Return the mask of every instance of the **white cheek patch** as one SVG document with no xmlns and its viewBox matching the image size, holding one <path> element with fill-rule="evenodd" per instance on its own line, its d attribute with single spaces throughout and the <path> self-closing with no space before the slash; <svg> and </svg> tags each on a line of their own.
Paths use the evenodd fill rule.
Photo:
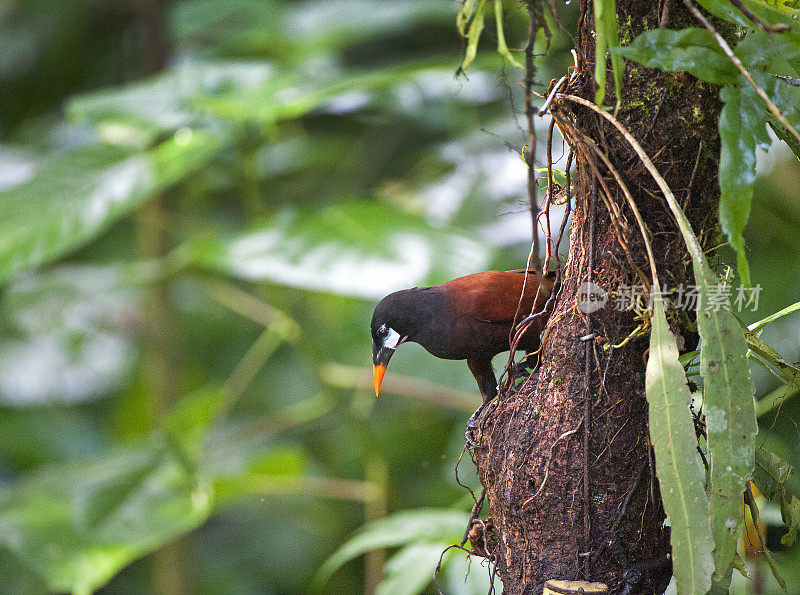
<svg viewBox="0 0 800 595">
<path fill-rule="evenodd" d="M 387 335 L 383 342 L 383 347 L 390 349 L 396 349 L 397 346 L 401 338 L 400 334 L 394 330 L 388 327 L 387 331 Z"/>
</svg>

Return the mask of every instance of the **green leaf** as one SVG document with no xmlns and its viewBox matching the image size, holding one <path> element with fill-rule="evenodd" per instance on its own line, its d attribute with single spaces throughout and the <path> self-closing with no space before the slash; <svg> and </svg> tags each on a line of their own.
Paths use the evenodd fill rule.
<svg viewBox="0 0 800 595">
<path fill-rule="evenodd" d="M 276 74 L 274 67 L 264 62 L 201 62 L 182 63 L 158 75 L 122 86 L 81 95 L 71 100 L 67 106 L 67 117 L 76 122 L 93 124 L 104 139 L 121 145 L 146 146 L 161 133 L 173 132 L 181 128 L 196 126 L 203 123 L 202 112 L 195 106 L 200 100 L 241 95 L 249 91 L 269 89 L 274 92 L 290 86 L 293 82 Z"/>
<path fill-rule="evenodd" d="M 759 418 L 781 407 L 784 403 L 800 394 L 800 390 L 793 384 L 781 384 L 779 387 L 758 399 L 756 403 L 756 415 Z"/>
<path fill-rule="evenodd" d="M 476 6 L 475 4 L 475 0 L 463 0 L 461 7 L 457 15 L 456 20 L 457 28 L 459 32 L 463 37 L 467 37 L 467 26 L 474 14 Z"/>
<path fill-rule="evenodd" d="M 719 281 L 703 258 L 694 262 L 695 279 L 699 295 L 697 317 L 699 333 L 701 338 L 701 363 L 700 370 L 704 383 L 704 410 L 706 417 L 707 441 L 711 466 L 710 506 L 715 545 L 714 556 L 715 564 L 714 583 L 727 588 L 730 580 L 729 566 L 734 557 L 739 536 L 742 530 L 740 501 L 745 482 L 754 468 L 755 439 L 758 429 L 756 421 L 754 399 L 755 388 L 752 381 L 746 357 L 747 349 L 743 331 L 730 309 L 730 302 L 716 309 L 709 300 Z"/>
<path fill-rule="evenodd" d="M 753 396 L 755 391 L 745 357 L 747 349 L 742 330 L 728 304 L 711 307 L 709 299 L 719 281 L 703 258 L 695 258 L 695 279 L 700 295 L 697 317 L 701 341 L 701 371 L 704 381 L 704 405 L 711 472 L 710 494 L 712 527 L 715 541 L 714 557 L 715 561 L 714 586 L 725 590 L 730 583 L 730 564 L 735 554 L 737 541 L 742 530 L 740 500 L 744 484 L 754 467 L 755 439 L 758 429 L 756 422 Z"/>
<path fill-rule="evenodd" d="M 506 42 L 504 34 L 502 0 L 494 0 L 494 8 L 496 24 L 497 40 L 497 51 L 502 56 L 511 64 L 518 69 L 525 70 L 525 67 L 518 62 L 508 48 Z"/>
<path fill-rule="evenodd" d="M 396 0 L 390 4 L 376 0 L 321 0 L 313 2 L 277 2 L 273 0 L 188 0 L 166 6 L 171 16 L 172 32 L 178 44 L 194 48 L 200 41 L 205 52 L 244 56 L 262 55 L 277 60 L 291 68 L 302 69 L 310 63 L 334 53 L 357 49 L 361 45 L 375 39 L 382 40 L 425 26 L 445 26 L 451 22 L 454 12 L 453 4 L 446 2 L 421 2 L 417 0 Z"/>
<path fill-rule="evenodd" d="M 784 126 L 779 122 L 770 114 L 768 117 L 768 123 L 778 138 L 787 144 L 798 159 L 800 159 L 800 144 L 794 136 L 786 130 Z"/>
<path fill-rule="evenodd" d="M 139 303 L 137 292 L 125 279 L 120 267 L 111 267 L 65 265 L 44 272 L 20 275 L 7 287 L 2 297 L 2 317 L 13 333 L 0 339 L 0 401 L 16 406 L 27 406 L 45 403 L 68 402 L 73 403 L 104 396 L 119 390 L 129 382 L 136 358 L 135 345 L 123 320 L 128 320 L 138 311 Z"/>
<path fill-rule="evenodd" d="M 478 560 L 459 550 L 452 550 L 445 555 L 443 566 L 446 584 L 442 590 L 449 595 L 485 595 L 490 592 L 492 569 L 489 564 Z M 502 595 L 503 591 L 502 582 L 498 574 L 494 574 L 494 592 L 498 595 Z M 437 580 L 442 586 L 441 574 Z"/>
<path fill-rule="evenodd" d="M 653 304 L 652 326 L 649 356 L 646 373 L 646 393 L 649 406 L 650 433 L 655 454 L 656 466 L 664 508 L 670 520 L 673 563 L 673 571 L 679 592 L 692 593 L 705 593 L 709 589 L 714 568 L 713 551 L 714 545 L 708 512 L 709 503 L 704 490 L 704 470 L 696 448 L 697 442 L 689 406 L 691 397 L 682 366 L 679 362 L 677 345 L 666 320 L 662 296 L 656 295 Z"/>
<path fill-rule="evenodd" d="M 372 523 L 364 527 L 339 548 L 324 564 L 320 570 L 315 583 L 322 584 L 339 568 L 347 562 L 371 550 L 415 543 L 436 543 L 437 547 L 455 542 L 460 539 L 469 517 L 467 512 L 443 509 L 416 509 L 402 512 Z"/>
<path fill-rule="evenodd" d="M 553 181 L 557 184 L 562 187 L 562 188 L 566 186 L 566 171 L 554 168 L 552 170 Z M 543 177 L 547 180 L 547 168 L 535 168 L 534 170 L 538 175 Z"/>
<path fill-rule="evenodd" d="M 176 458 L 158 437 L 145 444 L 110 452 L 95 460 L 49 468 L 35 475 L 12 482 L 0 495 L 0 545 L 44 579 L 51 590 L 88 592 L 101 587 L 124 566 L 168 541 L 196 527 L 206 519 L 210 511 L 210 494 L 206 486 L 194 482 L 186 474 Z"/>
<path fill-rule="evenodd" d="M 800 500 L 795 496 L 791 494 L 791 502 L 784 508 L 782 505 L 782 517 L 788 528 L 787 532 L 781 538 L 781 544 L 787 547 L 791 547 L 796 542 L 798 527 L 800 524 Z"/>
<path fill-rule="evenodd" d="M 793 473 L 793 468 L 791 464 L 780 457 L 776 454 L 762 447 L 757 450 L 755 457 L 754 479 L 759 489 L 766 498 L 771 499 L 775 499 L 779 498 L 785 486 L 786 482 Z"/>
<path fill-rule="evenodd" d="M 104 140 L 123 146 L 144 147 L 163 135 L 188 127 L 207 127 L 220 137 L 228 134 L 230 128 L 221 127 L 219 122 L 238 125 L 249 124 L 265 130 L 280 121 L 298 118 L 337 96 L 350 91 L 370 91 L 390 86 L 435 64 L 435 60 L 419 61 L 379 69 L 342 73 L 323 69 L 321 74 L 301 80 L 297 74 L 278 71 L 267 62 L 190 62 L 176 66 L 156 76 L 120 87 L 84 95 L 72 100 L 68 106 L 68 114 L 73 121 L 93 125 Z"/>
<path fill-rule="evenodd" d="M 608 51 L 619 46 L 619 40 L 617 23 L 616 0 L 593 0 L 595 23 L 596 41 L 595 79 L 598 85 L 595 101 L 596 105 L 602 105 L 605 98 L 606 76 L 606 56 Z M 621 89 L 624 72 L 624 62 L 621 55 L 612 53 L 611 58 L 618 110 L 621 102 Z"/>
<path fill-rule="evenodd" d="M 659 29 L 648 30 L 641 34 L 628 45 L 609 49 L 612 54 L 620 55 L 637 62 L 649 68 L 657 68 L 668 72 L 685 71 L 698 78 L 714 84 L 736 84 L 739 79 L 739 73 L 729 59 L 720 49 L 712 34 L 705 29 L 695 28 L 687 28 L 682 30 Z"/>
<path fill-rule="evenodd" d="M 478 4 L 466 35 L 467 39 L 467 46 L 465 52 L 464 58 L 460 67 L 464 71 L 474 60 L 476 56 L 478 43 L 484 26 L 484 6 L 488 0 L 478 0 Z"/>
<path fill-rule="evenodd" d="M 186 130 L 146 153 L 135 154 L 106 146 L 94 146 L 51 157 L 38 164 L 32 177 L 24 183 L 0 193 L 0 284 L 6 281 L 14 274 L 51 261 L 87 243 L 116 221 L 128 215 L 148 199 L 191 174 L 210 160 L 219 148 L 218 142 L 210 134 Z"/>
<path fill-rule="evenodd" d="M 384 577 L 376 589 L 376 595 L 416 595 L 424 590 L 425 586 L 432 582 L 433 573 L 444 550 L 447 546 L 440 543 L 413 543 L 403 548 L 388 560 L 384 567 Z"/>
<path fill-rule="evenodd" d="M 406 287 L 427 283 L 437 283 L 484 268 L 489 263 L 489 248 L 463 235 L 432 227 L 419 217 L 408 214 L 390 205 L 371 201 L 342 202 L 323 209 L 285 209 L 257 229 L 229 241 L 202 241 L 195 244 L 192 251 L 198 264 L 249 280 L 260 280 L 318 291 L 372 298 Z"/>
<path fill-rule="evenodd" d="M 206 473 L 214 478 L 215 503 L 223 504 L 256 494 L 283 493 L 298 482 L 306 470 L 308 457 L 304 450 L 291 446 L 276 447 L 264 452 L 259 452 L 253 456 L 245 455 L 246 461 L 236 460 L 242 457 L 241 447 L 223 442 L 217 442 L 214 447 L 216 451 L 209 456 L 209 461 L 205 469 Z M 229 451 L 229 456 L 225 458 L 226 451 Z M 234 460 L 227 460 L 232 456 Z"/>
<path fill-rule="evenodd" d="M 719 121 L 719 127 L 721 143 L 719 182 L 721 192 L 719 216 L 721 225 L 737 255 L 737 268 L 743 285 L 750 286 L 750 276 L 742 233 L 749 218 L 756 174 L 756 147 L 758 143 L 769 143 L 765 128 L 766 121 L 763 106 L 750 87 L 725 86 L 720 95 L 723 102 L 723 107 Z"/>
<path fill-rule="evenodd" d="M 202 452 L 203 442 L 206 436 L 210 425 L 225 403 L 225 390 L 219 387 L 207 387 L 183 397 L 168 414 L 165 420 L 165 427 L 169 436 L 183 453 L 192 461 L 198 462 Z"/>
<path fill-rule="evenodd" d="M 762 22 L 768 25 L 787 25 L 791 27 L 790 31 L 780 33 L 781 36 L 789 39 L 796 44 L 800 38 L 800 27 L 796 19 L 800 17 L 800 11 L 783 3 L 761 0 L 744 0 L 743 4 Z M 698 4 L 719 18 L 736 24 L 746 29 L 758 29 L 758 25 L 751 20 L 728 0 L 698 0 Z"/>
<path fill-rule="evenodd" d="M 782 520 L 787 526 L 787 532 L 781 538 L 781 543 L 786 547 L 793 545 L 796 539 L 798 526 L 800 522 L 800 500 L 788 490 L 786 484 L 794 471 L 792 465 L 774 453 L 762 447 L 756 451 L 756 465 L 753 476 L 753 481 L 765 497 L 771 500 L 778 501 L 780 505 Z"/>
<path fill-rule="evenodd" d="M 777 351 L 764 341 L 757 337 L 754 333 L 747 331 L 746 336 L 747 345 L 753 354 L 757 355 L 772 366 L 777 369 L 779 378 L 786 384 L 795 385 L 793 386 L 800 389 L 800 368 L 784 360 Z M 766 365 L 757 358 L 753 358 L 758 364 Z M 749 352 L 748 356 L 753 356 Z"/>
<path fill-rule="evenodd" d="M 753 333 L 757 333 L 769 324 L 782 317 L 796 311 L 800 310 L 800 301 L 793 304 L 748 326 L 748 330 Z"/>
</svg>

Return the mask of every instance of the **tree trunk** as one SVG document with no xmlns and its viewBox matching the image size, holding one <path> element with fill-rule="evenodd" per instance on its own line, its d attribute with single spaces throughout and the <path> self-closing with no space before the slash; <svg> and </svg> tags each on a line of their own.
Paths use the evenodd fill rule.
<svg viewBox="0 0 800 595">
<path fill-rule="evenodd" d="M 649 271 L 641 234 L 621 191 L 597 154 L 575 137 L 581 134 L 592 139 L 623 177 L 649 229 L 662 282 L 673 288 L 693 284 L 690 261 L 677 227 L 653 179 L 621 136 L 589 109 L 559 99 L 552 108 L 575 152 L 575 205 L 569 257 L 544 344 L 540 369 L 515 392 L 508 389 L 481 415 L 476 456 L 480 478 L 491 501 L 491 528 L 487 551 L 495 561 L 507 593 L 540 593 L 547 579 L 578 579 L 605 582 L 614 594 L 628 587 L 632 593 L 663 592 L 670 578 L 669 544 L 649 440 L 644 378 L 650 326 L 617 348 L 648 316 L 617 309 L 617 300 L 625 296 L 624 287 L 646 284 L 636 270 Z M 716 232 L 719 90 L 684 73 L 668 74 L 627 62 L 619 118 L 643 146 L 683 205 L 696 233 L 709 246 Z M 594 100 L 596 88 L 593 77 L 595 44 L 592 1 L 581 0 L 577 48 L 580 72 L 567 92 Z M 662 14 L 661 2 L 617 0 L 620 41 L 626 44 L 644 30 L 658 27 Z M 589 279 L 611 293 L 606 307 L 589 314 L 582 313 L 577 304 L 578 287 Z M 695 25 L 682 3 L 671 2 L 668 27 L 675 29 Z M 690 342 L 689 319 L 680 312 L 670 320 L 674 331 Z M 615 102 L 613 78 L 609 67 L 607 103 Z M 615 224 L 608 213 L 613 203 L 623 216 Z M 603 181 L 594 178 L 592 161 Z M 596 338 L 581 340 L 594 331 Z"/>
</svg>

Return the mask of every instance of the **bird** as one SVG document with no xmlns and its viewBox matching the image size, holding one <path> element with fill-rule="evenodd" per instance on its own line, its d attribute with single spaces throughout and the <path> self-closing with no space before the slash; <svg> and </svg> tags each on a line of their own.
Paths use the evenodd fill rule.
<svg viewBox="0 0 800 595">
<path fill-rule="evenodd" d="M 547 298 L 553 293 L 556 276 L 553 271 L 545 275 L 546 292 L 541 291 L 538 272 L 523 269 L 511 271 L 485 271 L 457 278 L 437 286 L 406 289 L 389 294 L 376 305 L 371 322 L 374 388 L 377 397 L 389 362 L 399 346 L 406 342 L 415 342 L 440 359 L 465 360 L 478 385 L 483 403 L 468 421 L 467 441 L 474 444 L 469 435 L 480 412 L 497 394 L 497 382 L 491 361 L 495 355 L 509 350 L 513 327 L 527 318 L 529 326 L 517 345 L 518 349 L 531 353 L 539 350 L 541 333 L 546 326 L 549 313 L 544 311 L 553 304 Z"/>
</svg>

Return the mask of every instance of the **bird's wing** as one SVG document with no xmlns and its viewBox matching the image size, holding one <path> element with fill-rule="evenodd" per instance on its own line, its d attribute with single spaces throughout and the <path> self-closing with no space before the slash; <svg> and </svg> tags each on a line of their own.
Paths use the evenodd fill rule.
<svg viewBox="0 0 800 595">
<path fill-rule="evenodd" d="M 520 297 L 526 276 L 515 272 L 486 271 L 451 281 L 443 285 L 452 299 L 458 300 L 457 311 L 471 318 L 487 322 L 500 323 L 512 321 L 519 307 L 520 316 L 524 318 L 531 310 L 538 286 L 538 275 L 529 273 L 525 287 L 525 295 L 520 305 Z"/>
</svg>

